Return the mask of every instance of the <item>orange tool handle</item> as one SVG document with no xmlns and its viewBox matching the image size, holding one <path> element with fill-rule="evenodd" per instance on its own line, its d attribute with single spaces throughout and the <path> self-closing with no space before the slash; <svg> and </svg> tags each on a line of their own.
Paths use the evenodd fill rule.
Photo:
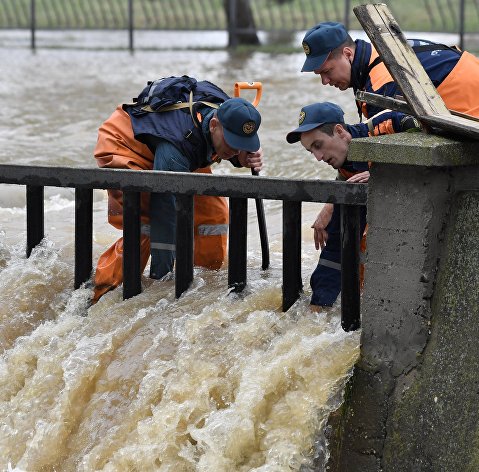
<svg viewBox="0 0 479 472">
<path fill-rule="evenodd" d="M 236 82 L 234 86 L 234 97 L 240 97 L 241 91 L 246 89 L 251 90 L 256 90 L 256 95 L 252 103 L 256 108 L 259 103 L 261 98 L 262 92 L 262 82 Z"/>
</svg>

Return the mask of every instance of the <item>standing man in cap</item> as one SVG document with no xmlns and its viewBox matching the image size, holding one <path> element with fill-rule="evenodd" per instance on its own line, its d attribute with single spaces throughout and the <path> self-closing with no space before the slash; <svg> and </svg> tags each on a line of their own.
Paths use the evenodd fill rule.
<svg viewBox="0 0 479 472">
<path fill-rule="evenodd" d="M 385 112 L 372 119 L 369 124 L 363 123 L 352 125 L 344 124 L 344 111 L 335 104 L 328 102 L 310 104 L 302 108 L 299 117 L 299 127 L 287 134 L 287 143 L 294 143 L 300 141 L 304 148 L 314 156 L 318 161 L 322 161 L 338 170 L 337 180 L 359 183 L 367 183 L 369 178 L 369 163 L 351 162 L 347 160 L 350 141 L 355 138 L 394 133 L 416 128 L 417 124 L 411 117 L 402 113 Z M 317 250 L 322 249 L 318 264 L 309 281 L 312 289 L 311 307 L 312 311 L 319 311 L 334 304 L 341 289 L 340 205 L 326 203 L 313 224 L 315 246 Z M 361 206 L 361 216 L 362 251 L 365 247 L 366 208 Z M 363 277 L 363 269 L 361 265 L 361 281 Z"/>
<path fill-rule="evenodd" d="M 401 93 L 386 68 L 381 58 L 371 44 L 362 40 L 353 41 L 342 24 L 333 22 L 323 22 L 308 30 L 303 39 L 302 45 L 306 56 L 301 72 L 312 72 L 321 76 L 322 84 L 333 86 L 341 90 L 345 90 L 352 87 L 355 93 L 360 90 L 391 97 Z M 479 99 L 477 93 L 479 86 L 479 59 L 466 51 L 462 52 L 456 48 L 423 40 L 408 40 L 432 82 L 448 108 L 455 111 L 479 117 Z M 358 112 L 368 118 L 375 116 L 381 109 L 373 105 L 357 102 Z"/>
<path fill-rule="evenodd" d="M 260 172 L 262 165 L 262 152 L 257 132 L 261 122 L 261 115 L 251 103 L 241 98 L 231 98 L 215 85 L 207 81 L 199 81 L 188 76 L 163 78 L 149 83 L 133 103 L 118 106 L 114 113 L 100 127 L 94 155 L 100 167 L 186 172 L 209 172 L 209 166 L 224 159 L 236 167 L 248 167 Z M 141 195 L 141 259 L 142 271 L 146 266 L 151 251 L 150 278 L 159 279 L 172 271 L 175 257 L 176 223 L 175 196 L 164 192 Z M 225 197 L 195 196 L 195 243 L 194 264 L 212 268 L 220 268 L 226 256 L 228 213 Z M 95 275 L 94 303 L 106 292 L 122 283 L 123 242 L 122 237 L 99 258 Z M 108 217 L 110 224 L 119 229 L 123 228 L 122 209 L 122 192 L 109 189 Z"/>
</svg>

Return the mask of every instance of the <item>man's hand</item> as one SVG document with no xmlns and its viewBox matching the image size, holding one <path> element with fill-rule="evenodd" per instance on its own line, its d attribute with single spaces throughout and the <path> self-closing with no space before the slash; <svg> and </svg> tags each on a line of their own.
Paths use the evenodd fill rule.
<svg viewBox="0 0 479 472">
<path fill-rule="evenodd" d="M 326 243 L 328 238 L 328 234 L 326 230 L 326 227 L 329 223 L 331 219 L 334 207 L 334 205 L 330 203 L 326 203 L 318 215 L 315 221 L 311 227 L 314 229 L 314 236 L 315 246 L 316 250 L 323 249 Z"/>
<path fill-rule="evenodd" d="M 369 179 L 370 173 L 369 171 L 365 171 L 360 173 L 359 173 L 352 176 L 348 179 L 347 178 L 347 182 L 356 183 L 367 183 Z"/>
<path fill-rule="evenodd" d="M 240 164 L 244 167 L 252 168 L 253 170 L 257 172 L 261 171 L 263 164 L 263 150 L 260 148 L 258 151 L 254 152 L 241 151 L 238 155 L 238 160 Z"/>
<path fill-rule="evenodd" d="M 406 115 L 400 120 L 401 131 L 413 132 L 417 132 L 422 130 L 422 128 L 421 124 L 417 118 L 413 116 L 407 115 Z"/>
</svg>

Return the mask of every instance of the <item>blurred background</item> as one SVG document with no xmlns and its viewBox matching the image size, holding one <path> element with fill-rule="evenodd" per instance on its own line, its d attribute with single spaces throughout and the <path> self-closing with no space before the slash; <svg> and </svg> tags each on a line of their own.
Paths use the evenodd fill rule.
<svg viewBox="0 0 479 472">
<path fill-rule="evenodd" d="M 321 21 L 342 21 L 348 29 L 361 29 L 353 13 L 354 6 L 370 2 L 349 0 L 157 0 L 0 0 L 0 28 L 36 31 L 55 30 L 127 30 L 132 37 L 133 31 L 158 30 L 185 30 L 228 31 L 227 45 L 233 47 L 243 44 L 293 44 L 295 32 L 304 30 Z M 402 0 L 389 3 L 389 7 L 403 31 L 454 33 L 458 35 L 460 46 L 471 49 L 475 47 L 475 35 L 479 29 L 479 0 Z M 133 38 L 128 37 L 128 47 L 182 47 L 181 41 L 158 45 L 134 44 Z M 210 46 L 221 47 L 225 45 L 221 42 Z M 67 46 L 65 42 L 54 47 Z"/>
</svg>

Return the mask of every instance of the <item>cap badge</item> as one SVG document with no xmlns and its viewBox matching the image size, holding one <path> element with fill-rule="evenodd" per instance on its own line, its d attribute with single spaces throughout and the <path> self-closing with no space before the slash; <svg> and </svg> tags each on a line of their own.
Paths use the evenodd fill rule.
<svg viewBox="0 0 479 472">
<path fill-rule="evenodd" d="M 243 124 L 243 131 L 246 135 L 250 135 L 251 134 L 255 131 L 256 127 L 256 125 L 254 121 L 248 121 Z"/>
<path fill-rule="evenodd" d="M 306 115 L 304 111 L 301 111 L 299 117 L 299 125 L 301 125 L 302 124 L 304 120 Z"/>
<path fill-rule="evenodd" d="M 302 46 L 306 55 L 309 55 L 311 52 L 309 45 L 305 42 L 303 40 Z"/>
</svg>

